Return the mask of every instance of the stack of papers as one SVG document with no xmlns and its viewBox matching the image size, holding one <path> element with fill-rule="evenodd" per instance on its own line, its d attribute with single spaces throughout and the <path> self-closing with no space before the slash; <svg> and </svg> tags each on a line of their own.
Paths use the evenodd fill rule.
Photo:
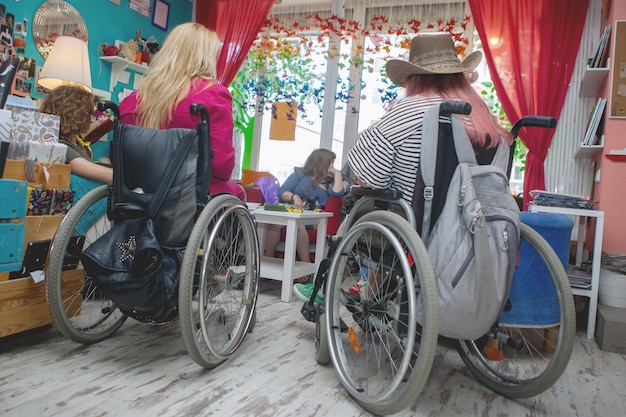
<svg viewBox="0 0 626 417">
<path fill-rule="evenodd" d="M 595 210 L 596 208 L 597 201 L 590 200 L 581 196 L 569 194 L 563 194 L 551 192 L 544 190 L 533 190 L 529 193 L 533 200 L 532 204 L 543 206 L 560 207 L 582 209 Z"/>
</svg>

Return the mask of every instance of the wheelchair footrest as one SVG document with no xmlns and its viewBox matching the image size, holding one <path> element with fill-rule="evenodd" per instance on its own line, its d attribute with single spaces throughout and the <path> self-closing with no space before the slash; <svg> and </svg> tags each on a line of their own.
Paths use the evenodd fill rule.
<svg viewBox="0 0 626 417">
<path fill-rule="evenodd" d="M 303 304 L 301 311 L 302 314 L 306 320 L 314 323 L 318 320 L 321 313 L 319 306 L 309 301 L 308 301 Z"/>
</svg>

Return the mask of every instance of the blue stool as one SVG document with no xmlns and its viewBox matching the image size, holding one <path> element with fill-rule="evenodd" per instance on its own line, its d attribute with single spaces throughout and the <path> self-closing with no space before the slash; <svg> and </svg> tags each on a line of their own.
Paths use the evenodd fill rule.
<svg viewBox="0 0 626 417">
<path fill-rule="evenodd" d="M 560 316 L 557 292 L 545 264 L 534 249 L 527 242 L 522 241 L 520 245 L 518 264 L 514 281 L 509 297 L 511 304 L 511 310 L 501 313 L 500 324 L 504 325 L 508 324 L 523 327 L 548 327 L 558 325 L 560 321 Z M 554 250 L 561 261 L 566 271 L 568 267 L 571 235 L 574 222 L 571 218 L 563 214 L 521 212 L 521 221 L 534 229 L 547 241 Z"/>
</svg>

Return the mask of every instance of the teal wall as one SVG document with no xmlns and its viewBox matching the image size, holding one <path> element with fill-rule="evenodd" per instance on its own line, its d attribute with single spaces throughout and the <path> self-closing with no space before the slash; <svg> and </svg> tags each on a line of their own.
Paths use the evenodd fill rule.
<svg viewBox="0 0 626 417">
<path fill-rule="evenodd" d="M 166 32 L 152 25 L 152 16 L 145 17 L 130 9 L 128 4 L 130 0 L 121 0 L 119 5 L 115 4 L 109 0 L 66 0 L 79 11 L 86 23 L 89 39 L 88 43 L 92 81 L 92 86 L 97 89 L 108 91 L 110 79 L 110 64 L 99 60 L 98 46 L 103 43 L 114 44 L 115 40 L 125 41 L 134 38 L 137 29 L 141 28 L 142 39 L 154 36 L 160 44 L 165 38 Z M 24 19 L 28 19 L 28 32 L 24 56 L 35 59 L 38 67 L 43 66 L 44 60 L 35 47 L 30 26 L 35 12 L 40 5 L 46 2 L 41 0 L 22 0 L 18 2 L 11 0 L 0 0 L 6 7 L 6 12 L 15 15 L 15 22 L 20 22 Z M 165 0 L 170 6 L 169 13 L 168 30 L 183 22 L 191 21 L 193 3 L 189 0 Z M 117 101 L 117 95 L 124 87 L 131 88 L 133 80 L 131 75 L 130 85 L 118 83 L 112 94 L 111 100 Z M 41 94 L 34 92 L 34 85 L 32 98 L 40 98 Z M 155 0 L 151 0 L 153 9 Z"/>
</svg>

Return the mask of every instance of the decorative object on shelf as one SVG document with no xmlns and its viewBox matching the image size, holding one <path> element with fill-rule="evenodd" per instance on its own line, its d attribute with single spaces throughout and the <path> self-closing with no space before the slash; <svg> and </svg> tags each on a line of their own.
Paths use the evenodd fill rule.
<svg viewBox="0 0 626 417">
<path fill-rule="evenodd" d="M 101 53 L 101 55 L 108 56 L 118 56 L 119 52 L 119 48 L 113 45 L 110 45 L 104 44 L 102 49 L 103 53 Z"/>
<path fill-rule="evenodd" d="M 86 42 L 88 39 L 88 33 L 86 25 L 78 10 L 66 1 L 58 0 L 49 0 L 41 5 L 34 14 L 32 25 L 32 32 L 34 41 L 38 50 L 45 59 L 52 49 L 57 37 L 62 36 L 68 36 L 77 38 Z"/>
<path fill-rule="evenodd" d="M 136 54 L 138 50 L 138 43 L 136 39 L 130 39 L 120 47 L 119 56 L 130 60 L 135 61 Z"/>
<path fill-rule="evenodd" d="M 91 76 L 89 58 L 86 41 L 70 36 L 59 36 L 54 43 L 54 48 L 50 53 L 42 69 L 37 82 L 40 86 L 50 90 L 60 85 L 78 85 L 91 92 L 92 87 L 91 82 Z"/>
</svg>

